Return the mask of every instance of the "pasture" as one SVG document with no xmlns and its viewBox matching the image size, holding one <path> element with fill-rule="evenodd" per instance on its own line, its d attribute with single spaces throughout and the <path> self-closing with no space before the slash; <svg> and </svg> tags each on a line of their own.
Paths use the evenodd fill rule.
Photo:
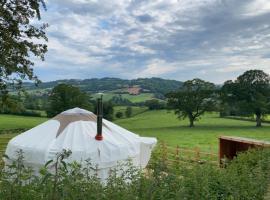
<svg viewBox="0 0 270 200">
<path fill-rule="evenodd" d="M 181 121 L 177 119 L 173 112 L 169 112 L 165 110 L 160 110 L 156 111 L 149 111 L 138 114 L 130 118 L 120 119 L 113 122 L 125 128 L 142 136 L 148 136 L 157 137 L 159 141 L 165 141 L 170 146 L 174 146 L 178 145 L 185 148 L 193 148 L 198 147 L 204 151 L 208 151 L 213 150 L 217 152 L 218 148 L 218 136 L 223 135 L 238 136 L 266 140 L 270 141 L 270 124 L 263 124 L 263 127 L 259 128 L 255 128 L 255 122 L 243 121 L 239 120 L 219 118 L 217 113 L 209 113 L 203 116 L 200 121 L 195 122 L 195 127 L 189 129 L 187 120 Z M 47 120 L 47 118 L 17 116 L 9 115 L 0 115 L 0 131 L 15 129 L 29 129 Z M 2 133 L 0 136 L 0 149 L 4 149 L 8 140 L 16 135 L 18 133 Z"/>
<path fill-rule="evenodd" d="M 207 151 L 211 149 L 218 150 L 218 137 L 221 135 L 225 135 L 245 137 L 270 141 L 270 124 L 263 124 L 263 127 L 259 128 L 255 127 L 255 122 L 243 121 L 239 120 L 219 118 L 218 113 L 209 113 L 203 116 L 200 121 L 195 122 L 195 127 L 192 128 L 188 127 L 188 121 L 186 120 L 180 121 L 173 112 L 169 112 L 165 110 L 161 110 L 157 111 L 148 111 L 128 119 L 123 119 L 116 121 L 116 123 L 140 135 L 147 136 L 157 137 L 159 141 L 165 141 L 168 145 L 173 146 L 180 145 L 180 147 L 186 147 L 191 148 L 198 147 L 202 150 Z"/>
<path fill-rule="evenodd" d="M 128 94 L 124 93 L 126 94 L 121 94 L 122 98 L 127 99 L 133 103 L 144 102 L 153 98 L 154 97 L 153 93 L 142 93 L 138 95 L 132 95 Z M 107 92 L 109 93 L 104 93 L 103 96 L 104 101 L 108 101 L 112 99 L 115 96 L 119 96 L 118 94 Z M 92 96 L 93 98 L 97 98 L 100 97 L 100 94 L 93 94 Z"/>
</svg>

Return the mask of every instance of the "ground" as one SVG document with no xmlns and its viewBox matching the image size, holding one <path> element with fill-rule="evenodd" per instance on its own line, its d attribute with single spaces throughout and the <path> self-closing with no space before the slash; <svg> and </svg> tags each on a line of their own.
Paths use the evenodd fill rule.
<svg viewBox="0 0 270 200">
<path fill-rule="evenodd" d="M 193 148 L 198 147 L 204 151 L 208 151 L 213 150 L 217 152 L 218 148 L 218 137 L 221 135 L 226 135 L 246 137 L 270 141 L 270 124 L 263 124 L 263 127 L 259 128 L 255 127 L 255 123 L 253 122 L 219 118 L 217 113 L 209 113 L 202 117 L 200 121 L 195 122 L 195 128 L 188 128 L 188 120 L 181 121 L 177 119 L 173 112 L 169 112 L 165 110 L 161 110 L 157 111 L 149 111 L 136 115 L 131 118 L 117 120 L 114 122 L 125 128 L 142 136 L 147 136 L 156 137 L 160 141 L 165 141 L 168 145 L 173 146 L 179 145 L 181 147 Z M 47 118 L 14 116 L 10 115 L 0 115 L 0 130 L 6 129 L 5 130 L 21 128 L 25 128 L 27 129 L 35 126 L 47 120 Z M 0 151 L 4 149 L 8 140 L 17 134 L 12 133 L 0 134 Z"/>
</svg>

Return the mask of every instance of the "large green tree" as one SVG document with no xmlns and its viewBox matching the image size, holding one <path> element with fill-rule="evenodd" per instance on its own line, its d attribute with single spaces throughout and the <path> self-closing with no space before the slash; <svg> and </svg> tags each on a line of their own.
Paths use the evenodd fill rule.
<svg viewBox="0 0 270 200">
<path fill-rule="evenodd" d="M 244 73 L 238 77 L 234 82 L 230 80 L 225 82 L 221 90 L 222 101 L 233 107 L 237 109 L 239 115 L 256 115 L 256 126 L 259 127 L 261 126 L 262 118 L 264 115 L 270 112 L 270 79 L 269 75 L 261 70 L 249 70 Z"/>
<path fill-rule="evenodd" d="M 33 80 L 38 83 L 38 80 L 33 71 L 33 67 L 34 65 L 33 58 L 37 57 L 44 61 L 44 55 L 47 51 L 47 47 L 46 43 L 47 39 L 45 31 L 47 24 L 41 24 L 37 23 L 40 18 L 40 7 L 46 8 L 43 0 L 1 0 L 0 5 L 0 93 L 6 94 L 7 87 L 11 84 L 19 86 L 23 79 Z"/>
<path fill-rule="evenodd" d="M 71 85 L 64 84 L 60 84 L 53 88 L 49 97 L 49 105 L 47 111 L 47 115 L 50 117 L 54 116 L 65 110 L 77 107 L 83 108 L 89 110 L 93 110 L 93 106 L 90 102 L 90 96 L 83 92 L 78 88 Z"/>
<path fill-rule="evenodd" d="M 190 128 L 194 126 L 194 121 L 198 120 L 201 115 L 208 111 L 213 110 L 215 103 L 215 85 L 212 83 L 204 81 L 200 79 L 192 79 L 194 80 L 189 80 L 185 82 L 179 91 L 169 93 L 166 95 L 168 99 L 168 106 L 174 109 L 179 118 L 182 119 L 188 118 L 190 123 L 189 124 Z"/>
</svg>

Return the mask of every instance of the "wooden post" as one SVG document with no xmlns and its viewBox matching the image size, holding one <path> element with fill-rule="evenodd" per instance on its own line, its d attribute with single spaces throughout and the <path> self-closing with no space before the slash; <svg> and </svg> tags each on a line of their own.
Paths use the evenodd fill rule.
<svg viewBox="0 0 270 200">
<path fill-rule="evenodd" d="M 165 163 L 167 159 L 167 150 L 166 145 L 164 141 L 162 141 L 162 158 Z"/>
<path fill-rule="evenodd" d="M 179 150 L 179 145 L 177 145 L 176 149 L 175 158 L 177 167 L 180 163 Z"/>
</svg>

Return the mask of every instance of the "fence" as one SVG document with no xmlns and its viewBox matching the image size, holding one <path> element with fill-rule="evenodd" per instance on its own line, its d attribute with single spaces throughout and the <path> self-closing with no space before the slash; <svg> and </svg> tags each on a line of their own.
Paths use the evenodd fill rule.
<svg viewBox="0 0 270 200">
<path fill-rule="evenodd" d="M 217 165 L 219 164 L 218 158 L 218 154 L 219 153 L 215 152 L 211 147 L 209 152 L 203 151 L 199 149 L 201 148 L 196 147 L 192 149 L 190 148 L 186 148 L 180 147 L 178 144 L 176 147 L 168 146 L 165 142 L 161 142 L 158 146 L 157 150 L 159 155 L 163 161 L 170 165 L 175 164 L 173 165 L 178 165 L 182 163 L 201 163 L 201 164 L 205 163 L 209 163 Z"/>
</svg>

